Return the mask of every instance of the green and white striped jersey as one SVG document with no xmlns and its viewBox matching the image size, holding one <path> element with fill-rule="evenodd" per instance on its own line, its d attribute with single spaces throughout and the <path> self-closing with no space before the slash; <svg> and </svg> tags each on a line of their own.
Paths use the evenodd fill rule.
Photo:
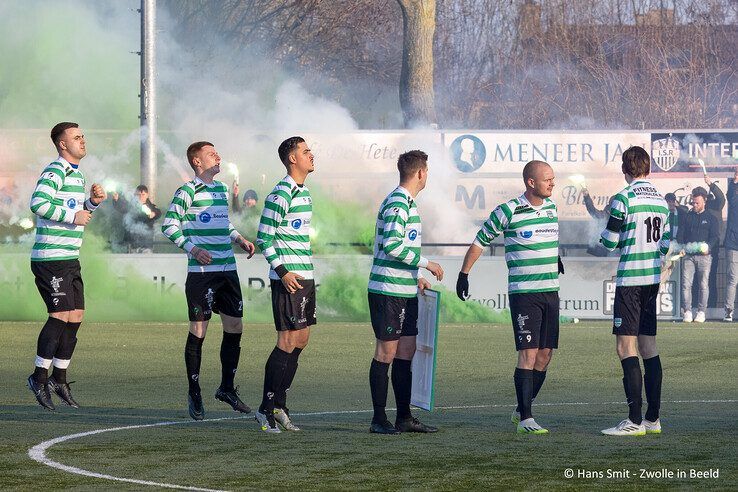
<svg viewBox="0 0 738 492">
<path fill-rule="evenodd" d="M 74 169 L 70 163 L 59 156 L 55 161 L 46 166 L 38 180 L 31 198 L 30 209 L 36 216 L 36 236 L 31 255 L 31 261 L 73 260 L 78 258 L 83 238 L 84 226 L 74 225 L 75 213 L 84 209 L 92 211 L 98 208 L 89 201 L 85 201 L 85 177 L 79 169 Z"/>
<path fill-rule="evenodd" d="M 508 269 L 508 292 L 511 294 L 559 291 L 558 273 L 559 235 L 557 209 L 555 203 L 547 197 L 540 206 L 532 206 L 524 194 L 496 207 L 477 233 L 474 244 L 483 248 L 487 247 L 493 239 L 502 234 L 504 235 L 505 257 Z"/>
<path fill-rule="evenodd" d="M 305 279 L 314 279 L 314 272 L 310 239 L 310 231 L 312 215 L 312 201 L 308 188 L 304 185 L 298 185 L 292 177 L 288 175 L 279 181 L 270 194 L 266 197 L 265 204 L 260 220 L 256 242 L 270 266 L 269 277 L 274 280 L 279 280 L 279 276 L 274 270 L 282 265 L 287 271 L 297 273 Z"/>
<path fill-rule="evenodd" d="M 664 199 L 650 182 L 641 178 L 631 183 L 612 199 L 610 212 L 611 218 L 623 220 L 619 231 L 612 231 L 606 228 L 601 235 L 601 242 L 608 250 L 621 249 L 621 254 L 618 266 L 616 286 L 635 286 L 659 284 L 662 258 L 668 251 L 670 239 L 669 209 Z"/>
<path fill-rule="evenodd" d="M 175 244 L 188 253 L 188 272 L 215 272 L 236 270 L 236 263 L 231 243 L 240 235 L 230 222 L 228 212 L 228 187 L 218 180 L 209 185 L 197 177 L 178 188 L 166 213 L 161 229 L 163 234 Z M 208 251 L 212 257 L 212 262 L 208 265 L 201 265 L 190 253 L 195 246 Z"/>
<path fill-rule="evenodd" d="M 421 256 L 421 221 L 415 201 L 405 188 L 398 186 L 383 201 L 379 209 L 376 223 L 373 262 L 368 285 L 369 292 L 400 297 L 416 297 L 418 290 L 419 269 L 428 266 L 428 260 Z"/>
</svg>

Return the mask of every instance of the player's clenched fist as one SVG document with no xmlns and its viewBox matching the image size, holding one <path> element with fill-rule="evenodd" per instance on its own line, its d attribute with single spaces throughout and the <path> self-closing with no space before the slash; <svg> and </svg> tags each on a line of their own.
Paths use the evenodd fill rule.
<svg viewBox="0 0 738 492">
<path fill-rule="evenodd" d="M 194 246 L 191 252 L 192 257 L 196 259 L 201 265 L 206 265 L 210 264 L 212 260 L 212 256 L 208 251 L 201 248 Z"/>
<path fill-rule="evenodd" d="M 97 205 L 106 199 L 107 195 L 105 190 L 103 186 L 97 183 L 92 184 L 90 200 L 93 204 Z"/>
<path fill-rule="evenodd" d="M 80 210 L 75 213 L 74 222 L 75 225 L 85 226 L 90 221 L 91 217 L 91 212 L 84 210 Z"/>
</svg>

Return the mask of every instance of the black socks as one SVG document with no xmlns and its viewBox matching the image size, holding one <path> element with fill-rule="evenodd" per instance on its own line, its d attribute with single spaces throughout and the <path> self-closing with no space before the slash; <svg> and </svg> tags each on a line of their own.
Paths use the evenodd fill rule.
<svg viewBox="0 0 738 492">
<path fill-rule="evenodd" d="M 68 322 L 60 338 L 53 361 L 53 371 L 52 376 L 57 383 L 66 384 L 66 372 L 70 362 L 77 343 L 77 332 L 82 322 Z"/>
<path fill-rule="evenodd" d="M 277 393 L 282 387 L 290 358 L 290 354 L 275 346 L 268 359 L 265 366 L 265 375 L 262 402 L 259 409 L 260 413 L 268 414 L 273 412 L 275 404 L 274 400 Z"/>
<path fill-rule="evenodd" d="M 392 372 L 391 376 L 397 409 L 397 420 L 403 420 L 412 417 L 410 409 L 410 404 L 412 388 L 412 374 L 411 369 L 412 361 L 395 358 L 392 365 Z"/>
<path fill-rule="evenodd" d="M 642 410 L 642 389 L 643 383 L 639 359 L 636 355 L 621 360 L 624 375 L 623 382 L 629 409 L 629 419 L 635 424 L 640 425 L 642 422 L 641 408 Z"/>
<path fill-rule="evenodd" d="M 221 388 L 226 391 L 231 391 L 234 387 L 234 380 L 238 365 L 240 354 L 240 347 L 241 333 L 233 333 L 223 332 L 223 337 L 220 349 L 220 357 L 222 373 Z"/>
<path fill-rule="evenodd" d="M 373 423 L 383 423 L 388 419 L 385 412 L 389 380 L 388 376 L 389 364 L 377 361 L 376 359 L 372 359 L 369 375 L 369 379 L 374 412 Z"/>
<path fill-rule="evenodd" d="M 61 339 L 67 326 L 67 322 L 61 320 L 53 317 L 49 317 L 43 327 L 39 335 L 37 343 L 37 352 L 35 364 L 34 379 L 41 384 L 46 384 L 48 376 L 48 370 L 56 353 Z"/>
<path fill-rule="evenodd" d="M 533 368 L 533 389 L 531 403 L 531 408 L 533 401 L 537 396 L 545 380 L 546 376 L 546 371 L 539 371 Z M 520 408 L 518 405 L 515 410 L 520 413 Z"/>
<path fill-rule="evenodd" d="M 518 404 L 518 408 L 520 412 L 520 420 L 522 421 L 532 417 L 532 409 L 531 411 L 534 387 L 534 370 L 530 369 L 526 369 L 516 368 L 514 372 L 514 380 Z"/>
<path fill-rule="evenodd" d="M 645 419 L 652 422 L 656 421 L 659 417 L 660 402 L 661 396 L 662 374 L 662 368 L 659 356 L 657 356 L 643 360 L 644 368 L 644 382 L 646 398 L 648 404 Z"/>
<path fill-rule="evenodd" d="M 190 332 L 188 336 L 185 348 L 185 360 L 189 389 L 189 393 L 200 393 L 199 376 L 201 362 L 202 346 L 205 338 L 199 338 Z"/>
<path fill-rule="evenodd" d="M 303 349 L 295 347 L 293 350 L 288 361 L 285 375 L 281 387 L 277 392 L 274 398 L 274 406 L 278 408 L 285 409 L 286 407 L 286 395 L 287 391 L 290 388 L 296 374 L 298 366 L 298 360 L 302 350 Z"/>
</svg>

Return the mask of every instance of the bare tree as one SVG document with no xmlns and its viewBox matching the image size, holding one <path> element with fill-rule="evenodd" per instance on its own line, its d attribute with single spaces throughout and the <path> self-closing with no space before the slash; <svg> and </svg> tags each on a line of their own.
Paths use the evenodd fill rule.
<svg viewBox="0 0 738 492">
<path fill-rule="evenodd" d="M 400 101 L 406 126 L 437 124 L 435 104 L 434 85 L 434 73 L 433 40 L 435 29 L 436 4 L 434 0 L 398 0 L 403 15 L 403 44 L 402 67 L 399 87 Z"/>
</svg>

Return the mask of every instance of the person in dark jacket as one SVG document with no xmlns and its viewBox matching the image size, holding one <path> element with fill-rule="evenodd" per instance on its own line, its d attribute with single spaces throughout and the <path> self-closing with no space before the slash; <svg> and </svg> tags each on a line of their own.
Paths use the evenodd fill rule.
<svg viewBox="0 0 738 492">
<path fill-rule="evenodd" d="M 706 243 L 708 247 L 708 252 L 689 250 L 683 260 L 681 273 L 682 289 L 682 305 L 684 322 L 704 322 L 708 298 L 708 286 L 712 257 L 709 253 L 719 245 L 719 224 L 715 216 L 706 211 L 708 192 L 704 187 L 697 187 L 692 190 L 693 208 L 685 216 L 679 227 L 677 241 L 683 246 L 689 243 Z M 692 310 L 692 287 L 695 276 L 699 286 L 698 293 L 697 311 L 693 319 Z"/>
<path fill-rule="evenodd" d="M 126 230 L 125 241 L 128 253 L 153 253 L 154 225 L 157 219 L 161 216 L 162 212 L 149 198 L 148 188 L 144 185 L 139 185 L 134 192 L 134 200 L 129 202 L 117 193 L 112 194 L 114 208 L 122 214 L 123 224 Z"/>
<path fill-rule="evenodd" d="M 725 229 L 724 247 L 726 251 L 726 259 L 728 263 L 728 276 L 725 306 L 725 312 L 724 321 L 733 321 L 733 314 L 736 292 L 736 286 L 738 283 L 738 169 L 736 169 L 733 178 L 728 180 L 728 189 L 727 196 L 728 210 L 727 223 Z"/>
<path fill-rule="evenodd" d="M 726 203 L 726 198 L 723 192 L 717 184 L 706 174 L 703 179 L 709 188 L 706 206 L 707 212 L 714 216 L 718 222 L 719 232 L 719 236 L 722 236 L 724 227 L 723 217 L 722 213 Z M 719 260 L 719 244 L 709 253 L 712 257 L 709 279 L 709 288 L 708 307 L 717 307 L 717 271 Z"/>
<path fill-rule="evenodd" d="M 663 197 L 667 203 L 670 213 L 670 218 L 669 216 L 671 236 L 676 239 L 678 235 L 679 220 L 689 211 L 688 207 L 678 204 L 675 193 L 668 193 Z"/>
</svg>

